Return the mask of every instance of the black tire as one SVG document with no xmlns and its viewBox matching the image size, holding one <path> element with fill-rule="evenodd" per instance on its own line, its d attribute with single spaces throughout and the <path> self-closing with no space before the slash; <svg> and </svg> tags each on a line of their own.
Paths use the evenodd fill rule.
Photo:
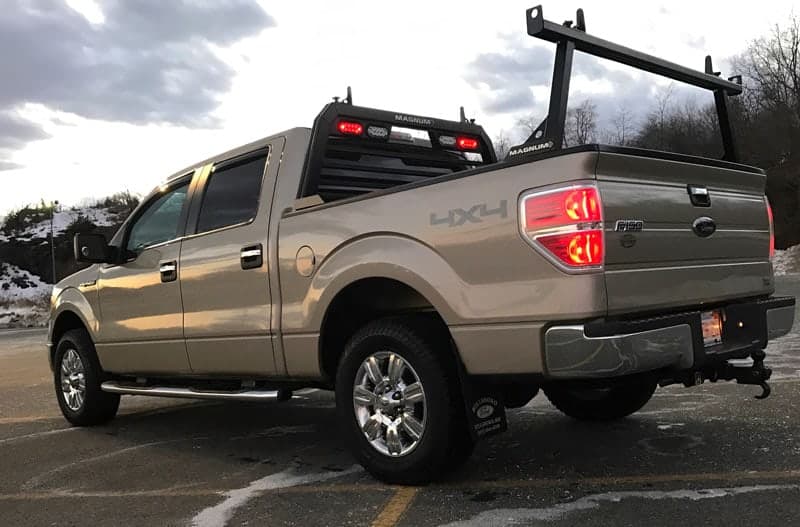
<svg viewBox="0 0 800 527">
<path fill-rule="evenodd" d="M 373 476 L 385 482 L 395 484 L 423 484 L 441 477 L 465 461 L 472 452 L 474 445 L 468 430 L 463 400 L 448 336 L 427 317 L 395 317 L 374 321 L 361 328 L 348 342 L 337 370 L 336 383 L 337 412 L 344 429 L 345 438 L 354 456 Z M 412 369 L 424 391 L 425 428 L 415 445 L 408 453 L 396 456 L 380 451 L 368 440 L 359 423 L 354 405 L 354 385 L 361 366 L 371 355 L 386 351 L 400 356 Z M 373 411 L 374 405 L 368 407 L 367 413 Z M 381 424 L 381 434 L 385 430 Z"/>
<path fill-rule="evenodd" d="M 593 421 L 611 421 L 626 417 L 641 409 L 651 398 L 656 388 L 657 384 L 655 380 L 646 378 L 621 381 L 606 388 L 587 388 L 556 384 L 545 388 L 545 394 L 552 404 L 560 411 L 568 416 L 578 420 Z"/>
<path fill-rule="evenodd" d="M 503 387 L 502 393 L 505 407 L 511 409 L 521 408 L 527 405 L 539 392 L 539 388 L 540 387 L 520 384 L 512 384 Z"/>
<path fill-rule="evenodd" d="M 54 358 L 54 383 L 57 401 L 64 417 L 72 424 L 78 426 L 89 426 L 103 424 L 113 419 L 117 412 L 120 401 L 120 395 L 103 392 L 100 387 L 105 377 L 96 355 L 95 349 L 90 337 L 86 331 L 81 329 L 74 329 L 66 332 L 58 342 Z M 83 370 L 84 386 L 84 396 L 81 404 L 76 408 L 71 408 L 66 399 L 61 382 L 62 364 L 70 351 L 74 351 L 77 355 Z"/>
</svg>

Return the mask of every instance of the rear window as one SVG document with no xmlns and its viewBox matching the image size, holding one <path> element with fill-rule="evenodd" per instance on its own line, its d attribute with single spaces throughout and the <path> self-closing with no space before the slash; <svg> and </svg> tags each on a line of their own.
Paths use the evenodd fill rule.
<svg viewBox="0 0 800 527">
<path fill-rule="evenodd" d="M 267 152 L 263 151 L 253 155 L 248 155 L 239 161 L 233 160 L 217 165 L 209 177 L 203 197 L 196 232 L 200 233 L 248 222 L 255 218 L 257 212 L 263 175 L 267 157 Z"/>
<path fill-rule="evenodd" d="M 315 184 L 306 189 L 306 195 L 317 194 L 326 202 L 330 202 L 429 179 L 480 166 L 487 162 L 482 153 L 484 146 L 478 134 L 468 135 L 393 125 L 372 121 L 353 122 L 347 118 L 340 118 L 329 134 L 324 148 L 310 176 Z M 344 120 L 352 126 L 349 133 L 341 133 L 338 124 Z M 464 139 L 474 142 L 467 150 L 460 149 L 458 142 Z"/>
</svg>

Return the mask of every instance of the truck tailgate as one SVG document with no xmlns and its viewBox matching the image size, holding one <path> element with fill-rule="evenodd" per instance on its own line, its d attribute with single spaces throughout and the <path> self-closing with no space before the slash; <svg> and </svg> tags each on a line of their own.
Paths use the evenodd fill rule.
<svg viewBox="0 0 800 527">
<path fill-rule="evenodd" d="M 728 299 L 773 293 L 768 212 L 764 196 L 765 174 L 755 170 L 728 168 L 624 154 L 600 152 L 596 174 L 604 208 L 606 245 L 605 271 L 609 314 L 712 303 Z M 689 185 L 706 187 L 711 206 L 692 204 Z"/>
</svg>

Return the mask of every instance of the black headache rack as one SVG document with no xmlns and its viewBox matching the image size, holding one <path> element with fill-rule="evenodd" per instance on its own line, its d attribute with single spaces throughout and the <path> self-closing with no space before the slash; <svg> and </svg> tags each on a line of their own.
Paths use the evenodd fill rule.
<svg viewBox="0 0 800 527">
<path fill-rule="evenodd" d="M 297 197 L 302 198 L 317 195 L 326 203 L 417 182 L 494 163 L 496 158 L 491 141 L 482 127 L 465 118 L 462 109 L 460 122 L 354 106 L 348 87 L 348 96 L 342 103 L 337 99 L 325 106 L 314 122 L 309 152 L 305 163 L 302 182 Z"/>
<path fill-rule="evenodd" d="M 738 159 L 728 112 L 727 98 L 742 93 L 741 76 L 731 77 L 727 80 L 721 78 L 719 72 L 714 72 L 710 55 L 705 58 L 705 73 L 694 70 L 587 34 L 583 10 L 578 8 L 575 22 L 569 21 L 559 24 L 544 19 L 542 5 L 526 10 L 527 32 L 531 36 L 557 44 L 548 115 L 524 143 L 511 148 L 507 159 L 517 159 L 521 156 L 561 150 L 563 143 L 573 55 L 576 50 L 711 91 L 713 91 L 724 152 L 722 160 L 737 163 Z"/>
</svg>

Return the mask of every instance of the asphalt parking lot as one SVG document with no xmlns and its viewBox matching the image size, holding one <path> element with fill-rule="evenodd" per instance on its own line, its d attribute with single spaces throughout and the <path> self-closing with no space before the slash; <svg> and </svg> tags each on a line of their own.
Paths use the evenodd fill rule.
<svg viewBox="0 0 800 527">
<path fill-rule="evenodd" d="M 798 525 L 800 516 L 800 330 L 770 345 L 766 363 L 774 369 L 773 396 L 762 402 L 753 398 L 759 388 L 725 383 L 688 389 L 673 387 L 661 389 L 641 412 L 626 420 L 606 425 L 576 423 L 556 412 L 541 395 L 523 409 L 509 411 L 509 432 L 481 444 L 468 464 L 445 481 L 420 488 L 386 486 L 373 479 L 356 466 L 338 436 L 332 395 L 317 391 L 304 392 L 290 402 L 259 405 L 124 397 L 119 416 L 107 426 L 88 429 L 69 428 L 58 412 L 43 348 L 44 332 L 37 330 L 0 332 L 0 525 L 379 525 L 584 525 Z M 779 292 L 800 295 L 800 276 L 780 279 Z"/>
</svg>

